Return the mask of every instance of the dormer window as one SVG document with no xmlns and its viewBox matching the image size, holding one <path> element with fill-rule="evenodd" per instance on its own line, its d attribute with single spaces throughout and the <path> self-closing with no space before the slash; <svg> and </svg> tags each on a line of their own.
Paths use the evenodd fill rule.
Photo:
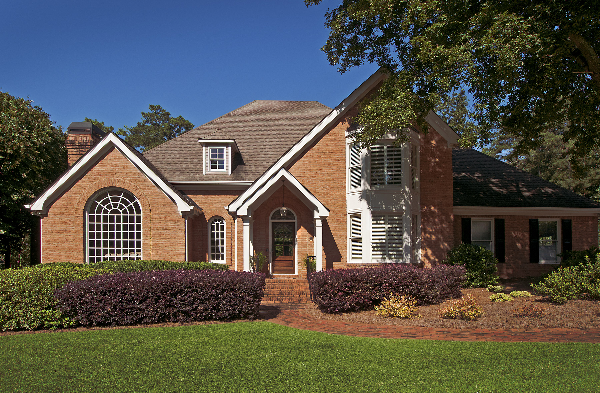
<svg viewBox="0 0 600 393">
<path fill-rule="evenodd" d="M 225 147 L 211 147 L 209 149 L 210 171 L 226 171 L 225 158 Z"/>
<path fill-rule="evenodd" d="M 235 140 L 224 139 L 218 140 L 212 140 L 202 139 L 197 142 L 202 143 L 203 151 L 203 158 L 204 162 L 203 167 L 203 175 L 212 174 L 225 174 L 230 175 L 234 169 L 234 162 L 233 158 L 239 151 L 235 142 Z"/>
</svg>

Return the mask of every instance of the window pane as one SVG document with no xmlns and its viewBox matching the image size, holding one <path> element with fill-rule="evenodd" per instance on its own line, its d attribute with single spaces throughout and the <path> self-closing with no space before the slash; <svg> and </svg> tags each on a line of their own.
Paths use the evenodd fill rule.
<svg viewBox="0 0 600 393">
<path fill-rule="evenodd" d="M 479 246 L 484 248 L 490 251 L 492 251 L 491 246 L 491 241 L 472 241 L 472 245 Z"/>
<path fill-rule="evenodd" d="M 548 240 L 552 240 L 557 241 L 557 221 L 543 221 L 539 220 L 539 227 L 540 245 L 543 239 Z"/>
<path fill-rule="evenodd" d="M 471 238 L 473 242 L 480 241 L 492 241 L 492 221 L 477 221 L 473 220 L 472 222 L 471 229 L 472 233 L 471 234 Z"/>
<path fill-rule="evenodd" d="M 210 258 L 212 262 L 216 261 L 221 262 L 225 261 L 225 221 L 221 218 L 216 218 L 211 222 L 210 229 Z"/>
</svg>

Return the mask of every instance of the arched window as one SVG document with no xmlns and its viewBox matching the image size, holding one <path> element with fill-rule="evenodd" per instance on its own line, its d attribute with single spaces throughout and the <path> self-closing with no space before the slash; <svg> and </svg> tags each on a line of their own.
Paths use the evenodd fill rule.
<svg viewBox="0 0 600 393">
<path fill-rule="evenodd" d="M 89 263 L 107 260 L 142 259 L 142 216 L 141 205 L 135 196 L 124 190 L 113 189 L 100 192 L 90 201 L 86 210 L 87 216 L 87 259 Z"/>
<path fill-rule="evenodd" d="M 225 220 L 220 217 L 214 217 L 210 222 L 209 240 L 210 244 L 209 247 L 210 253 L 209 258 L 210 262 L 219 263 L 225 263 L 225 237 L 226 233 L 225 228 Z"/>
</svg>

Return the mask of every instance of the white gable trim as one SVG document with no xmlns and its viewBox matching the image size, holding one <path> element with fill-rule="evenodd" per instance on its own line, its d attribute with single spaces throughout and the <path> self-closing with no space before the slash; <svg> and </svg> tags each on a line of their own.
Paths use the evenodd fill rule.
<svg viewBox="0 0 600 393">
<path fill-rule="evenodd" d="M 459 137 L 457 133 L 442 119 L 434 112 L 431 110 L 425 118 L 429 125 L 441 135 L 447 142 L 448 146 L 457 144 Z"/>
<path fill-rule="evenodd" d="M 327 130 L 330 125 L 334 124 L 351 108 L 359 101 L 367 95 L 375 86 L 388 77 L 386 73 L 382 71 L 378 71 L 364 82 L 334 109 L 297 143 L 289 150 L 271 167 L 259 178 L 255 181 L 253 185 L 229 205 L 228 210 L 233 213 L 237 211 L 261 186 L 276 173 L 298 157 L 313 141 L 317 139 Z"/>
<path fill-rule="evenodd" d="M 314 210 L 314 218 L 322 218 L 330 216 L 327 208 L 311 193 L 293 176 L 286 169 L 281 169 L 276 175 L 271 178 L 250 197 L 237 209 L 236 214 L 240 216 L 246 216 L 251 215 L 253 206 L 258 206 L 271 195 L 274 191 L 280 187 L 280 182 L 287 179 L 288 183 L 287 188 L 291 190 L 297 197 Z"/>
<path fill-rule="evenodd" d="M 79 160 L 48 189 L 37 199 L 31 204 L 30 209 L 32 212 L 45 214 L 51 203 L 60 195 L 71 187 L 86 171 L 92 167 L 99 161 L 101 157 L 113 147 L 117 149 L 151 181 L 168 197 L 177 205 L 177 209 L 181 213 L 194 211 L 194 206 L 189 204 L 185 201 L 172 189 L 133 152 L 129 149 L 121 139 L 113 133 L 109 133 L 95 146 Z"/>
</svg>

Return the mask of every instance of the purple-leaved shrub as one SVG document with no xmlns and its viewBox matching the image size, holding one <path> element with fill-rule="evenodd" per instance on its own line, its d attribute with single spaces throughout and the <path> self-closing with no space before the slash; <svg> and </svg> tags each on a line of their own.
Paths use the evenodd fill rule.
<svg viewBox="0 0 600 393">
<path fill-rule="evenodd" d="M 241 318 L 253 319 L 257 317 L 260 303 L 264 294 L 265 276 L 261 273 L 207 270 L 167 270 L 119 273 L 97 276 L 85 280 L 72 282 L 57 290 L 55 296 L 59 303 L 60 310 L 66 315 L 70 316 L 83 326 L 125 325 L 146 324 L 169 322 L 187 322 L 207 320 L 229 320 Z"/>
<path fill-rule="evenodd" d="M 410 296 L 417 301 L 417 305 L 436 304 L 450 298 L 461 297 L 461 287 L 465 280 L 465 266 L 455 266 L 441 265 L 430 268 L 420 268 L 406 264 L 386 264 L 375 267 L 352 269 L 329 270 L 314 273 L 309 276 L 309 283 L 312 298 L 321 311 L 328 313 L 335 313 L 348 312 L 371 309 L 380 303 L 384 298 L 390 294 Z"/>
</svg>

